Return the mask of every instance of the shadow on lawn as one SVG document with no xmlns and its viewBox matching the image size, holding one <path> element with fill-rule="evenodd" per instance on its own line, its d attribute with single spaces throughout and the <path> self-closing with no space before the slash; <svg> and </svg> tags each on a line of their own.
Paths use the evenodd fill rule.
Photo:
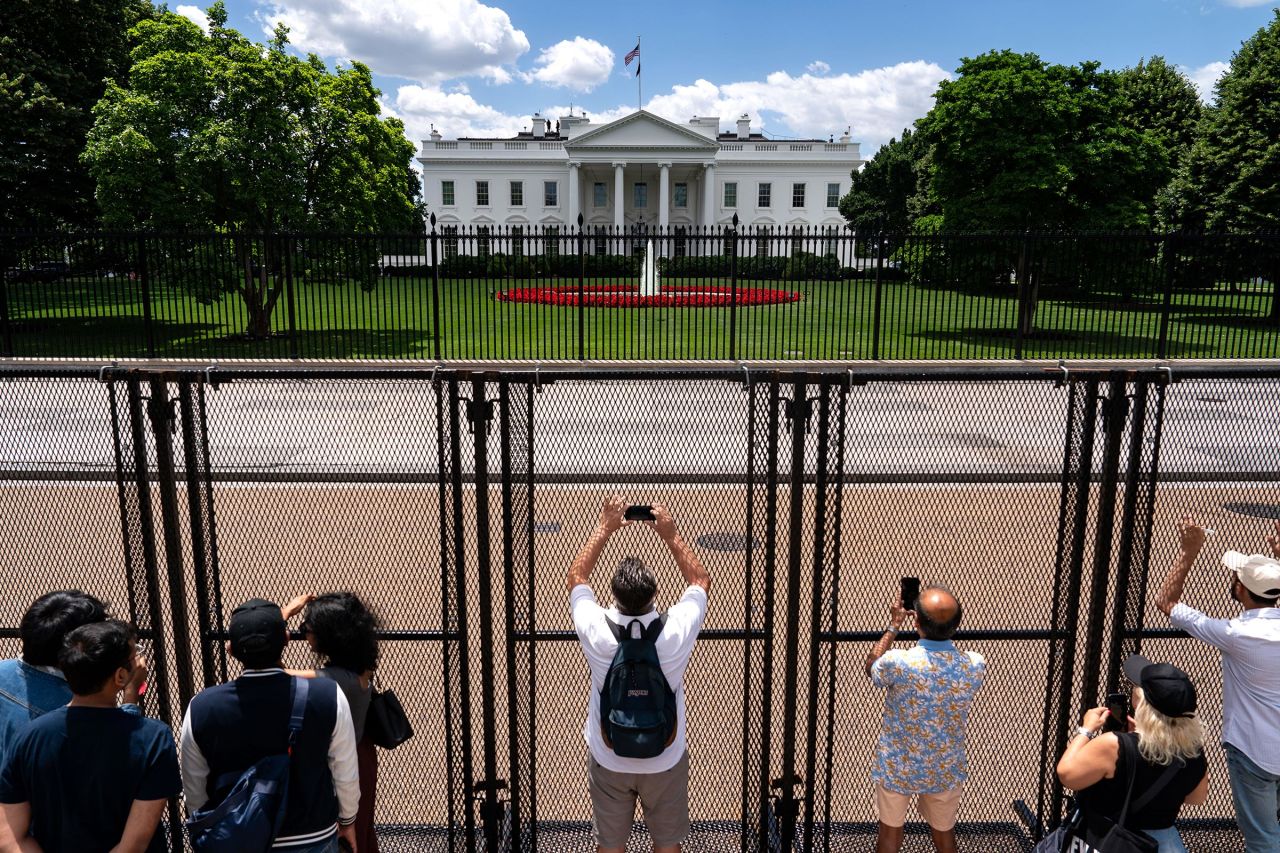
<svg viewBox="0 0 1280 853">
<path fill-rule="evenodd" d="M 1086 331 L 1049 329 L 1035 331 L 1023 339 L 1023 355 L 1027 358 L 1155 358 L 1159 348 L 1159 339 L 1151 336 L 1134 336 L 1094 335 Z M 962 353 L 963 348 L 979 347 L 994 351 L 991 358 L 1012 358 L 1016 350 L 1016 335 L 1014 330 L 971 327 L 963 330 L 927 331 L 907 336 L 956 345 L 954 357 L 973 357 Z M 1215 356 L 1215 347 L 1210 344 L 1179 341 L 1171 335 L 1167 345 L 1168 358 L 1202 358 Z"/>
<path fill-rule="evenodd" d="M 321 331 L 299 329 L 293 342 L 287 333 L 277 333 L 266 339 L 254 339 L 241 334 L 226 334 L 224 326 L 208 323 L 157 321 L 152 325 L 155 358 L 290 358 L 295 352 L 299 358 L 431 358 L 433 340 L 429 331 L 417 329 L 386 330 L 367 328 Z M 42 318 L 18 321 L 10 325 L 15 357 L 142 358 L 149 357 L 146 324 L 141 316 L 115 316 L 96 318 Z"/>
</svg>

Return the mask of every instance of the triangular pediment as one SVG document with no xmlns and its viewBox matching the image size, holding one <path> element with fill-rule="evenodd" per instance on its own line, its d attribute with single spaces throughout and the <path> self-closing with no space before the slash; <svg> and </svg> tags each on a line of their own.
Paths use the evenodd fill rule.
<svg viewBox="0 0 1280 853">
<path fill-rule="evenodd" d="M 718 144 L 700 133 L 645 111 L 639 111 L 626 117 L 586 132 L 567 141 L 564 148 L 569 152 L 606 148 L 610 149 L 627 148 L 687 149 L 694 148 L 710 151 L 718 149 Z"/>
</svg>

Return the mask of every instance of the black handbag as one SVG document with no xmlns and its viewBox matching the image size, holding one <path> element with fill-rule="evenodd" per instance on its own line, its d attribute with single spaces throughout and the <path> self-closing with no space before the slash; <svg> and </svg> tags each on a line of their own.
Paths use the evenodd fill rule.
<svg viewBox="0 0 1280 853">
<path fill-rule="evenodd" d="M 1085 814 L 1083 824 L 1079 829 L 1072 830 L 1071 837 L 1079 840 L 1086 845 L 1085 849 L 1104 853 L 1158 853 L 1159 843 L 1143 832 L 1129 829 L 1125 825 L 1130 809 L 1139 756 L 1137 746 L 1132 738 L 1119 736 L 1120 749 L 1129 766 L 1129 782 L 1123 806 L 1117 820 L 1113 821 L 1105 816 Z M 1133 805 L 1133 811 L 1140 811 L 1169 783 L 1181 768 L 1181 761 L 1170 765 L 1151 787 Z"/>
<path fill-rule="evenodd" d="M 365 727 L 365 733 L 374 744 L 385 749 L 391 750 L 413 737 L 414 731 L 398 698 L 392 690 L 378 690 L 376 678 L 371 686 L 371 697 Z"/>
</svg>

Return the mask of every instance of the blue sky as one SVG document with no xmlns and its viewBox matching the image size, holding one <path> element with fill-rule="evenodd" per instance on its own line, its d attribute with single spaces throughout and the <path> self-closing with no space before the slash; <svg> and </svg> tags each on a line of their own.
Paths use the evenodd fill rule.
<svg viewBox="0 0 1280 853">
<path fill-rule="evenodd" d="M 385 110 L 404 119 L 411 139 L 420 140 L 434 124 L 448 138 L 470 135 L 504 135 L 526 127 L 534 110 L 555 118 L 572 106 L 599 120 L 626 114 L 637 106 L 636 80 L 621 60 L 641 35 L 644 107 L 682 123 L 694 115 L 719 115 L 725 128 L 742 112 L 751 114 L 754 126 L 775 137 L 837 135 L 850 125 L 866 155 L 928 110 L 936 83 L 953 72 L 962 57 L 1002 48 L 1034 52 L 1051 61 L 1070 63 L 1093 59 L 1117 69 L 1157 53 L 1181 68 L 1211 97 L 1212 83 L 1241 42 L 1272 19 L 1273 0 L 1079 0 L 1073 3 L 1009 0 L 962 4 L 952 0 L 736 2 L 652 0 L 636 3 L 563 0 L 226 0 L 230 25 L 259 40 L 277 19 L 289 24 L 294 45 L 336 63 L 356 59 L 370 65 L 383 92 Z M 200 8 L 170 1 L 172 8 L 199 21 Z"/>
</svg>

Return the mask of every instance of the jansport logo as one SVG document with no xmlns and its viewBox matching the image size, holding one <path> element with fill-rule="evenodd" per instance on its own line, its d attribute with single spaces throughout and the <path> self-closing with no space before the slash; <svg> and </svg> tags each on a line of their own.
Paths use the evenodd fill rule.
<svg viewBox="0 0 1280 853">
<path fill-rule="evenodd" d="M 646 689 L 630 689 L 626 692 L 628 697 L 647 697 L 650 693 L 650 691 Z"/>
</svg>

